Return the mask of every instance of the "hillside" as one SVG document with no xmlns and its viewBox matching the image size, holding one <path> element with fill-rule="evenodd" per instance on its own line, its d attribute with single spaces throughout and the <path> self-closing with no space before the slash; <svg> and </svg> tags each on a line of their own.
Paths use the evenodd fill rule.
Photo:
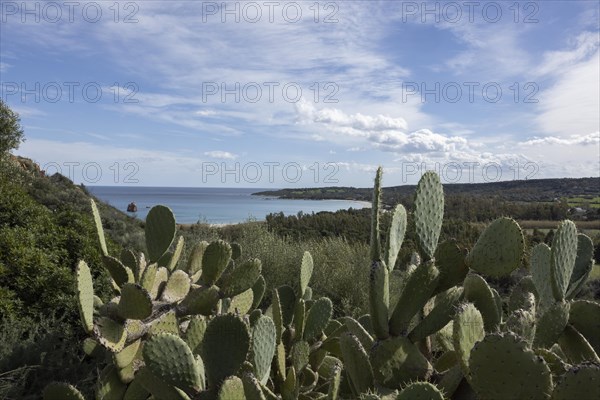
<svg viewBox="0 0 600 400">
<path fill-rule="evenodd" d="M 600 195 L 600 178 L 562 178 L 558 179 L 544 179 L 518 180 L 498 182 L 461 184 L 444 184 L 445 195 L 466 195 L 482 197 L 492 197 L 506 201 L 549 202 L 562 198 L 588 196 L 595 197 Z M 338 187 L 326 187 L 321 188 L 287 189 L 257 192 L 253 195 L 272 196 L 294 199 L 339 199 L 371 201 L 372 188 Z M 387 204 L 394 204 L 396 199 L 406 196 L 412 196 L 416 187 L 415 185 L 384 187 L 383 201 Z"/>
</svg>

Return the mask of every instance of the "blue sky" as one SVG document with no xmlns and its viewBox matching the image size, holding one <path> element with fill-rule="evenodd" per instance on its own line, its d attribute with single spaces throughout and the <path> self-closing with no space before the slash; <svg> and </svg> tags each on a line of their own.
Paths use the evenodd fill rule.
<svg viewBox="0 0 600 400">
<path fill-rule="evenodd" d="M 59 169 L 78 183 L 107 185 L 271 187 L 339 186 L 370 186 L 377 166 L 385 167 L 384 185 L 414 184 L 423 170 L 438 169 L 444 182 L 476 182 L 533 178 L 598 176 L 600 172 L 600 106 L 599 3 L 595 1 L 488 2 L 312 1 L 229 1 L 224 10 L 219 2 L 186 1 L 86 2 L 16 2 L 0 0 L 0 81 L 3 99 L 21 115 L 27 139 L 16 153 L 35 159 L 51 173 Z"/>
</svg>

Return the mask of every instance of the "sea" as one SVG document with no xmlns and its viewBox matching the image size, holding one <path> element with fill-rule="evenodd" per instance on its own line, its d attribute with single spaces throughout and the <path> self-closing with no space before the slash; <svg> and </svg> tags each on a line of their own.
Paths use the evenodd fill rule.
<svg viewBox="0 0 600 400">
<path fill-rule="evenodd" d="M 274 189 L 246 188 L 198 188 L 164 187 L 112 186 L 85 186 L 93 195 L 116 208 L 125 212 L 129 203 L 135 202 L 138 209 L 136 213 L 127 213 L 143 220 L 154 205 L 166 205 L 174 212 L 177 222 L 183 224 L 190 224 L 198 222 L 213 224 L 232 224 L 254 220 L 264 220 L 268 214 L 282 212 L 286 215 L 296 215 L 300 212 L 307 214 L 323 211 L 334 211 L 351 208 L 358 209 L 372 206 L 368 202 L 347 200 L 315 200 L 281 199 L 274 197 L 252 195 L 252 193 Z"/>
</svg>

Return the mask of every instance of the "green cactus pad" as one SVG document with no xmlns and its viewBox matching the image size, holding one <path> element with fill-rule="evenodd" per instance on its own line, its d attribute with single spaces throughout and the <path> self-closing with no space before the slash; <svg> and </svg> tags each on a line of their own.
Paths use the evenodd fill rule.
<svg viewBox="0 0 600 400">
<path fill-rule="evenodd" d="M 398 400 L 444 400 L 444 397 L 441 391 L 435 386 L 430 383 L 426 382 L 416 382 L 409 385 L 402 389 L 400 393 L 396 398 Z"/>
<path fill-rule="evenodd" d="M 85 400 L 84 396 L 73 386 L 67 383 L 57 382 L 53 382 L 46 386 L 43 392 L 43 400 Z"/>
<path fill-rule="evenodd" d="M 158 299 L 165 287 L 169 278 L 169 274 L 168 270 L 164 267 L 158 267 L 153 284 L 152 288 L 149 292 L 153 299 Z"/>
<path fill-rule="evenodd" d="M 566 302 L 558 302 L 550 307 L 542 314 L 537 323 L 536 333 L 534 343 L 534 347 L 550 348 L 558 339 L 560 337 L 568 322 L 569 317 L 570 303 Z"/>
<path fill-rule="evenodd" d="M 276 348 L 276 329 L 273 320 L 267 316 L 260 316 L 252 328 L 252 363 L 254 367 L 257 379 L 263 384 L 266 384 L 269 377 L 272 363 Z"/>
<path fill-rule="evenodd" d="M 454 287 L 436 296 L 436 305 L 426 317 L 418 323 L 409 334 L 408 337 L 412 342 L 417 342 L 422 340 L 438 331 L 448 324 L 449 321 L 451 321 L 455 314 L 456 309 L 462 297 L 463 289 L 459 287 Z"/>
<path fill-rule="evenodd" d="M 185 342 L 178 336 L 168 333 L 160 333 L 153 336 L 146 341 L 142 351 L 145 363 L 152 373 L 168 383 L 186 390 L 199 391 L 204 390 L 205 387 L 204 376 L 201 376 L 196 360 L 192 352 Z"/>
<path fill-rule="evenodd" d="M 127 283 L 122 287 L 120 299 L 117 308 L 118 314 L 124 319 L 129 319 L 142 320 L 150 316 L 152 312 L 152 300 L 149 293 L 143 288 L 139 284 Z"/>
<path fill-rule="evenodd" d="M 438 175 L 432 171 L 427 171 L 422 176 L 417 186 L 415 196 L 415 209 L 414 213 L 415 223 L 415 231 L 418 244 L 422 252 L 429 259 L 433 258 L 436 250 L 443 220 L 444 206 L 444 195 L 442 186 Z"/>
<path fill-rule="evenodd" d="M 454 318 L 453 327 L 453 346 L 463 373 L 466 377 L 470 377 L 469 360 L 472 349 L 476 343 L 484 339 L 485 335 L 484 328 L 484 321 L 480 312 L 472 303 L 466 303 L 460 307 Z"/>
<path fill-rule="evenodd" d="M 161 333 L 171 333 L 175 335 L 180 335 L 179 324 L 176 315 L 174 311 L 171 311 L 164 314 L 157 319 L 152 322 L 150 326 L 149 331 L 150 335 L 153 335 Z"/>
<path fill-rule="evenodd" d="M 276 347 L 276 357 L 275 361 L 276 371 L 279 378 L 284 379 L 285 377 L 286 357 L 286 353 L 284 344 L 281 342 L 279 342 Z"/>
<path fill-rule="evenodd" d="M 175 237 L 176 227 L 176 223 L 175 218 L 171 210 L 167 207 L 161 205 L 157 205 L 150 210 L 146 218 L 145 231 L 146 247 L 148 251 L 150 262 L 154 262 L 158 261 L 171 245 Z"/>
<path fill-rule="evenodd" d="M 370 354 L 370 360 L 376 381 L 382 385 L 392 389 L 399 389 L 404 385 L 412 381 L 428 379 L 432 372 L 432 366 L 419 350 L 417 346 L 405 337 L 399 336 L 376 343 Z"/>
<path fill-rule="evenodd" d="M 388 240 L 386 244 L 386 253 L 385 262 L 389 271 L 394 269 L 399 251 L 404 240 L 407 224 L 407 215 L 406 210 L 402 204 L 397 204 L 392 215 L 391 227 L 390 225 Z"/>
<path fill-rule="evenodd" d="M 314 269 L 313 260 L 311 254 L 306 250 L 303 255 L 301 264 L 300 273 L 300 296 L 303 296 L 308 286 L 313 273 L 313 267 Z"/>
<path fill-rule="evenodd" d="M 219 290 L 215 285 L 210 287 L 199 287 L 192 289 L 177 307 L 177 311 L 179 315 L 194 315 L 199 314 L 207 316 L 211 315 L 214 308 L 219 300 Z"/>
<path fill-rule="evenodd" d="M 381 188 L 382 170 L 380 166 L 377 170 L 375 179 L 372 200 L 372 208 L 370 246 L 370 257 L 373 262 L 381 259 L 380 225 Z"/>
<path fill-rule="evenodd" d="M 336 365 L 333 370 L 333 374 L 331 376 L 327 397 L 328 400 L 337 400 L 340 398 L 339 395 L 341 383 L 341 375 L 342 369 L 340 365 Z"/>
<path fill-rule="evenodd" d="M 337 366 L 341 367 L 343 365 L 341 360 L 335 357 L 328 355 L 326 355 L 320 365 L 317 371 L 321 377 L 327 379 L 333 376 L 335 372 L 335 367 Z"/>
<path fill-rule="evenodd" d="M 434 334 L 435 343 L 439 346 L 442 351 L 454 351 L 453 338 L 453 321 L 450 321 L 449 323 L 437 332 Z"/>
<path fill-rule="evenodd" d="M 192 317 L 186 330 L 184 339 L 187 344 L 194 354 L 200 354 L 201 346 L 207 326 L 206 318 L 202 316 L 197 315 Z"/>
<path fill-rule="evenodd" d="M 447 398 L 452 398 L 451 396 L 455 393 L 458 388 L 463 380 L 464 376 L 462 372 L 461 366 L 456 364 L 447 370 L 437 382 L 436 380 L 436 384 L 440 391 L 444 393 Z"/>
<path fill-rule="evenodd" d="M 120 381 L 125 384 L 128 384 L 132 382 L 134 378 L 135 374 L 133 363 L 131 363 L 121 369 L 118 369 L 117 371 Z"/>
<path fill-rule="evenodd" d="M 205 251 L 209 244 L 207 241 L 202 241 L 194 245 L 189 255 L 187 260 L 186 271 L 191 277 L 197 273 L 201 272 L 202 268 L 203 256 Z"/>
<path fill-rule="evenodd" d="M 134 276 L 137 282 L 139 278 L 138 270 L 139 266 L 137 258 L 134 252 L 130 250 L 126 249 L 122 249 L 120 256 L 120 260 L 123 265 L 129 268 L 134 272 Z"/>
<path fill-rule="evenodd" d="M 140 280 L 140 285 L 146 290 L 150 293 L 154 287 L 154 283 L 158 269 L 158 265 L 154 263 L 147 266 L 144 270 Z"/>
<path fill-rule="evenodd" d="M 83 350 L 86 355 L 93 358 L 98 358 L 98 359 L 102 358 L 106 354 L 104 348 L 95 340 L 91 338 L 85 338 L 83 342 Z"/>
<path fill-rule="evenodd" d="M 348 332 L 349 332 L 356 336 L 359 341 L 364 348 L 368 351 L 372 347 L 374 343 L 374 339 L 359 322 L 354 319 L 350 317 L 344 317 L 343 320 Z"/>
<path fill-rule="evenodd" d="M 246 358 L 250 345 L 250 334 L 247 325 L 238 317 L 231 314 L 217 316 L 209 322 L 208 326 L 205 333 L 202 345 L 202 359 L 204 360 L 207 371 L 208 379 L 210 385 L 218 385 L 227 377 L 233 375 L 239 370 Z"/>
<path fill-rule="evenodd" d="M 340 338 L 340 346 L 343 357 L 344 365 L 353 387 L 356 393 L 362 393 L 374 387 L 374 377 L 370 361 L 366 351 L 355 336 L 349 333 L 343 333 Z"/>
<path fill-rule="evenodd" d="M 567 325 L 564 330 L 558 341 L 560 347 L 570 362 L 576 364 L 588 361 L 600 363 L 600 359 L 590 344 L 582 334 L 575 328 L 570 325 Z"/>
<path fill-rule="evenodd" d="M 468 255 L 466 259 L 467 265 L 472 269 L 487 276 L 496 277 L 508 276 L 513 271 L 519 267 L 524 249 L 524 240 L 522 232 L 517 222 L 510 218 L 502 217 L 492 222 L 480 236 L 471 252 Z"/>
<path fill-rule="evenodd" d="M 552 389 L 552 376 L 549 368 L 542 358 L 537 356 L 528 348 L 527 343 L 510 333 L 504 334 L 495 333 L 487 335 L 483 340 L 475 344 L 471 352 L 469 363 L 471 378 L 470 383 L 474 390 L 481 398 L 502 400 L 509 399 L 548 399 Z"/>
<path fill-rule="evenodd" d="M 117 259 L 111 256 L 104 256 L 103 258 L 104 266 L 107 270 L 116 284 L 120 287 L 126 283 L 133 283 L 135 278 L 134 278 L 132 270 L 126 267 Z"/>
<path fill-rule="evenodd" d="M 465 262 L 465 255 L 463 250 L 457 245 L 455 241 L 443 241 L 438 247 L 435 254 L 436 265 L 439 270 L 440 274 L 438 285 L 435 292 L 438 293 L 444 291 L 462 283 L 468 272 L 468 268 Z"/>
<path fill-rule="evenodd" d="M 536 297 L 537 291 L 533 280 L 531 276 L 524 276 L 512 290 L 508 303 L 508 309 L 509 313 L 520 309 L 530 311 L 535 314 L 536 308 Z"/>
<path fill-rule="evenodd" d="M 298 341 L 291 346 L 290 355 L 292 360 L 292 364 L 295 370 L 299 373 L 308 365 L 309 359 L 310 348 L 309 344 L 305 341 Z"/>
<path fill-rule="evenodd" d="M 578 242 L 576 226 L 572 221 L 564 220 L 559 226 L 554 235 L 551 250 L 551 273 L 553 294 L 556 300 L 563 300 L 565 296 L 574 268 L 577 255 L 577 246 Z"/>
<path fill-rule="evenodd" d="M 247 400 L 267 400 L 263 392 L 260 384 L 254 375 L 249 372 L 247 372 L 242 375 L 242 379 L 244 391 Z"/>
<path fill-rule="evenodd" d="M 219 391 L 218 400 L 246 400 L 246 398 L 244 390 L 244 386 L 242 381 L 239 377 L 235 376 L 231 376 L 224 380 L 221 386 Z"/>
<path fill-rule="evenodd" d="M 464 281 L 464 296 L 467 301 L 472 302 L 479 311 L 480 311 L 484 321 L 486 332 L 491 332 L 498 328 L 501 321 L 501 316 L 499 313 L 494 294 L 491 289 L 483 278 L 476 274 L 468 274 Z"/>
<path fill-rule="evenodd" d="M 184 247 L 185 242 L 183 236 L 180 236 L 176 244 L 175 248 L 171 257 L 167 265 L 166 266 L 168 270 L 172 272 L 176 268 L 182 254 Z"/>
<path fill-rule="evenodd" d="M 96 399 L 102 399 L 113 400 L 122 399 L 125 393 L 127 387 L 120 379 L 117 369 L 112 365 L 107 365 L 101 372 L 96 383 Z"/>
<path fill-rule="evenodd" d="M 455 351 L 446 351 L 440 356 L 435 360 L 434 367 L 436 371 L 441 372 L 446 371 L 455 366 L 458 366 L 458 361 L 457 356 Z"/>
<path fill-rule="evenodd" d="M 230 274 L 224 277 L 221 285 L 221 289 L 224 297 L 233 297 L 253 287 L 253 286 L 261 274 L 262 266 L 261 261 L 257 259 L 250 259 L 237 266 Z"/>
<path fill-rule="evenodd" d="M 307 314 L 306 319 L 304 333 L 304 338 L 307 340 L 318 337 L 328 324 L 333 312 L 333 305 L 330 299 L 324 297 L 315 301 Z"/>
<path fill-rule="evenodd" d="M 569 318 L 569 323 L 586 338 L 597 354 L 600 354 L 600 303 L 584 300 L 579 300 L 571 303 Z"/>
<path fill-rule="evenodd" d="M 231 258 L 232 250 L 229 244 L 221 240 L 217 240 L 209 244 L 205 250 L 202 259 L 202 273 L 200 278 L 203 283 L 207 285 L 212 285 L 219 279 L 227 267 Z"/>
<path fill-rule="evenodd" d="M 574 366 L 565 373 L 558 381 L 553 391 L 551 399 L 556 400 L 589 399 L 596 399 L 600 398 L 600 365 L 591 363 L 586 363 Z"/>
<path fill-rule="evenodd" d="M 423 265 L 419 266 L 409 277 L 389 321 L 390 331 L 391 335 L 401 335 L 405 334 L 409 327 L 410 322 L 417 312 L 423 308 L 431 296 L 438 284 L 439 275 L 439 271 L 433 264 L 433 262 L 428 262 Z"/>
<path fill-rule="evenodd" d="M 190 290 L 191 285 L 191 281 L 189 275 L 185 271 L 181 270 L 176 270 L 170 275 L 162 293 L 161 299 L 166 302 L 173 303 L 181 300 L 186 297 Z"/>
<path fill-rule="evenodd" d="M 542 312 L 548 308 L 554 301 L 554 296 L 552 287 L 551 270 L 551 249 L 544 242 L 532 247 L 530 260 L 532 279 L 534 283 L 538 297 L 538 302 L 537 307 L 539 312 Z"/>
<path fill-rule="evenodd" d="M 135 380 L 148 392 L 151 393 L 154 399 L 167 400 L 191 400 L 181 389 L 176 388 L 162 380 L 160 377 L 152 373 L 148 367 L 144 367 L 137 372 Z"/>
<path fill-rule="evenodd" d="M 77 292 L 77 301 L 80 317 L 84 328 L 87 334 L 92 333 L 93 327 L 94 301 L 93 283 L 90 269 L 84 261 L 79 261 L 79 262 L 76 268 Z"/>
<path fill-rule="evenodd" d="M 247 290 L 237 295 L 231 299 L 231 303 L 229 307 L 229 312 L 236 312 L 241 315 L 247 314 L 251 309 L 253 302 L 253 293 L 252 289 L 247 289 Z"/>
<path fill-rule="evenodd" d="M 296 303 L 293 322 L 296 337 L 303 337 L 304 327 L 305 326 L 306 310 L 305 302 L 303 299 L 299 299 Z"/>
<path fill-rule="evenodd" d="M 578 238 L 577 255 L 574 268 L 566 294 L 567 298 L 571 298 L 575 297 L 587 280 L 593 268 L 594 262 L 593 255 L 594 257 L 594 246 L 592 240 L 584 234 L 579 233 Z"/>
<path fill-rule="evenodd" d="M 292 323 L 293 316 L 295 311 L 296 296 L 294 291 L 292 287 L 287 285 L 283 285 L 277 288 L 278 295 L 281 307 L 282 316 L 283 320 L 283 324 L 287 326 Z"/>
<path fill-rule="evenodd" d="M 557 376 L 562 375 L 567 371 L 569 365 L 564 362 L 556 353 L 548 349 L 538 348 L 539 349 L 534 349 L 534 353 L 539 356 L 543 358 L 548 365 L 553 375 L 553 376 Z"/>
<path fill-rule="evenodd" d="M 102 253 L 104 256 L 108 256 L 108 252 L 105 237 L 101 219 L 97 206 L 94 200 L 90 198 L 90 204 L 94 220 L 99 241 Z"/>
<path fill-rule="evenodd" d="M 124 347 L 127 335 L 123 325 L 120 324 L 107 317 L 100 317 L 94 326 L 93 332 L 96 339 L 100 344 L 112 352 L 120 352 Z"/>
<path fill-rule="evenodd" d="M 534 340 L 536 329 L 536 324 L 535 313 L 521 309 L 517 309 L 510 314 L 505 325 L 507 330 L 515 334 L 527 342 L 527 344 L 531 346 Z"/>
<path fill-rule="evenodd" d="M 114 363 L 117 367 L 121 369 L 126 367 L 131 364 L 140 348 L 141 342 L 140 338 L 125 347 L 122 351 L 113 354 L 113 359 Z"/>
<path fill-rule="evenodd" d="M 379 261 L 372 262 L 369 278 L 369 301 L 372 325 L 377 338 L 383 340 L 389 336 L 388 324 L 389 316 L 389 271 L 385 264 Z"/>
<path fill-rule="evenodd" d="M 132 400 L 147 399 L 151 394 L 144 388 L 140 382 L 140 379 L 136 377 L 128 386 L 123 398 L 123 400 Z"/>
<path fill-rule="evenodd" d="M 252 287 L 253 295 L 253 303 L 251 308 L 254 309 L 258 308 L 263 298 L 266 288 L 266 282 L 263 277 L 262 275 L 258 277 L 258 278 Z"/>
</svg>

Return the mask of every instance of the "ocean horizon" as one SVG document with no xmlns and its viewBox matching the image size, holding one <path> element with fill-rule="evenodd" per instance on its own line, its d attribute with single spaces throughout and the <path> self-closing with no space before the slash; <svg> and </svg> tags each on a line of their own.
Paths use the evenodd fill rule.
<svg viewBox="0 0 600 400">
<path fill-rule="evenodd" d="M 348 200 L 323 200 L 281 199 L 276 197 L 252 195 L 257 192 L 275 189 L 271 188 L 235 188 L 153 187 L 131 186 L 86 186 L 90 193 L 110 205 L 128 214 L 144 220 L 152 207 L 156 205 L 164 205 L 172 209 L 178 223 L 189 224 L 200 222 L 212 224 L 232 224 L 254 220 L 264 220 L 268 214 L 282 212 L 286 215 L 295 215 L 301 212 L 310 214 L 322 211 L 335 211 L 352 208 L 358 209 L 372 206 L 368 202 Z M 135 202 L 138 210 L 135 214 L 127 212 L 127 204 Z"/>
</svg>

